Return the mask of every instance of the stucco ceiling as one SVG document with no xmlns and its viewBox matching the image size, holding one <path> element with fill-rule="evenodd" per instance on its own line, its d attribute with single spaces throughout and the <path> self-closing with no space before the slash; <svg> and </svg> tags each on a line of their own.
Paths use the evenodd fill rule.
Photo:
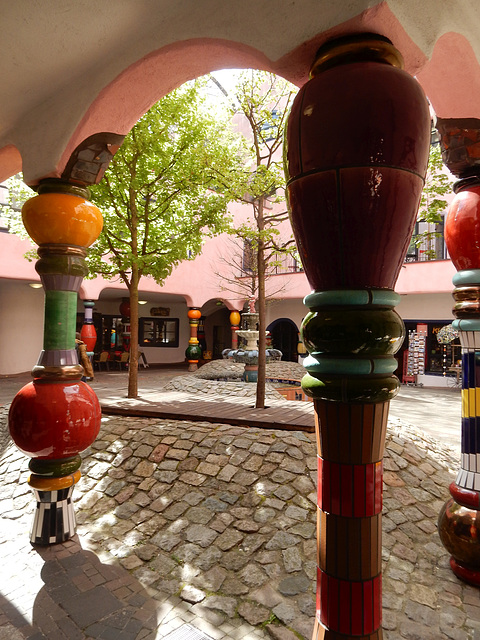
<svg viewBox="0 0 480 640">
<path fill-rule="evenodd" d="M 60 174 L 74 148 L 89 135 L 103 131 L 125 134 L 154 101 L 185 80 L 218 68 L 252 66 L 273 70 L 300 85 L 305 81 L 315 50 L 327 37 L 355 31 L 375 31 L 389 37 L 404 55 L 407 70 L 417 75 L 442 117 L 480 117 L 480 75 L 477 61 L 480 57 L 480 3 L 476 0 L 390 0 L 382 2 L 375 0 L 243 0 L 239 2 L 219 0 L 45 0 L 0 0 L 1 19 L 0 58 L 1 95 L 0 104 L 0 180 L 23 168 L 27 181 L 33 184 L 41 177 Z"/>
</svg>

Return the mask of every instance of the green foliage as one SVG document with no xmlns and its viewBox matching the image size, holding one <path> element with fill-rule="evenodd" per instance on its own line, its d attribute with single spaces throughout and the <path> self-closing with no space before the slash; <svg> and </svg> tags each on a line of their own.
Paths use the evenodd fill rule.
<svg viewBox="0 0 480 640">
<path fill-rule="evenodd" d="M 201 82 L 197 81 L 184 86 L 168 95 L 152 107 L 136 124 L 113 159 L 101 183 L 92 188 L 92 199 L 102 211 L 104 218 L 104 227 L 101 235 L 89 252 L 88 263 L 91 275 L 100 274 L 107 279 L 120 275 L 127 286 L 131 285 L 132 271 L 138 271 L 138 277 L 150 275 L 160 284 L 170 273 L 174 266 L 184 259 L 193 257 L 201 251 L 203 237 L 223 232 L 229 228 L 227 205 L 232 196 L 225 185 L 238 167 L 242 157 L 241 142 L 231 133 L 226 121 L 209 112 L 202 96 Z"/>
<path fill-rule="evenodd" d="M 298 89 L 293 85 L 274 74 L 251 70 L 240 73 L 235 90 L 235 103 L 231 110 L 233 121 L 240 116 L 247 122 L 246 146 L 248 154 L 244 172 L 244 179 L 238 182 L 242 187 L 245 183 L 244 193 L 237 193 L 237 199 L 252 205 L 252 216 L 245 222 L 231 229 L 234 235 L 248 242 L 253 252 L 257 254 L 260 247 L 263 251 L 262 258 L 266 272 L 280 262 L 279 254 L 296 252 L 292 234 L 282 239 L 279 226 L 288 219 L 288 211 L 274 206 L 285 202 L 285 178 L 281 153 L 286 122 L 291 105 Z M 258 273 L 258 266 L 252 270 Z"/>
<path fill-rule="evenodd" d="M 445 198 L 446 195 L 452 192 L 452 179 L 447 172 L 442 160 L 440 145 L 431 146 L 427 174 L 419 208 L 419 212 L 417 218 L 417 223 L 426 223 L 435 225 L 443 222 L 442 214 L 446 209 L 448 204 Z M 417 234 L 412 237 L 412 243 L 418 247 L 428 247 L 422 251 L 428 260 L 436 259 L 436 252 L 432 247 L 433 239 L 442 235 L 436 231 L 428 230 Z"/>
<path fill-rule="evenodd" d="M 21 210 L 23 203 L 30 198 L 36 196 L 35 192 L 24 183 L 22 174 L 17 174 L 6 181 L 7 191 L 7 205 L 0 205 L 0 221 L 8 228 L 10 232 L 18 235 L 23 238 L 27 238 L 28 235 L 22 221 Z"/>
</svg>

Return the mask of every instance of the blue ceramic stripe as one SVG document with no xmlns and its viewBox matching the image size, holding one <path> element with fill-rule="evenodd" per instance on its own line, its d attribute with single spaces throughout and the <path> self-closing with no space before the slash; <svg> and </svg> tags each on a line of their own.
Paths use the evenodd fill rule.
<svg viewBox="0 0 480 640">
<path fill-rule="evenodd" d="M 469 454 L 475 454 L 480 453 L 480 419 L 477 415 L 476 417 L 463 417 L 461 420 L 461 445 L 462 453 Z"/>
<path fill-rule="evenodd" d="M 463 270 L 459 271 L 453 276 L 452 281 L 455 286 L 458 286 L 470 284 L 480 284 L 480 270 L 476 269 L 470 270 Z"/>
<path fill-rule="evenodd" d="M 315 291 L 308 295 L 304 299 L 304 304 L 310 309 L 334 306 L 368 306 L 366 305 L 394 307 L 400 302 L 400 295 L 389 289 L 364 289 L 360 290 L 347 290 Z"/>
<path fill-rule="evenodd" d="M 468 418 L 462 417 L 461 422 L 461 449 L 462 453 L 469 453 L 468 446 L 468 442 L 467 437 L 468 439 L 469 429 Z"/>
<path fill-rule="evenodd" d="M 452 322 L 454 328 L 460 331 L 480 331 L 480 320 L 472 319 L 457 319 Z"/>
<path fill-rule="evenodd" d="M 468 368 L 466 374 L 466 380 L 468 388 L 471 389 L 475 388 L 475 352 L 471 351 L 473 352 L 468 352 L 464 353 L 465 358 L 464 359 L 467 364 Z"/>
</svg>

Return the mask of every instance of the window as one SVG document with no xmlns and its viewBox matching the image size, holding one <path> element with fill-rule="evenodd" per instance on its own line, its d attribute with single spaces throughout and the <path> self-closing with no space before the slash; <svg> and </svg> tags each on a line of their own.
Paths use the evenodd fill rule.
<svg viewBox="0 0 480 640">
<path fill-rule="evenodd" d="M 160 347 L 179 347 L 179 319 L 147 318 L 140 318 L 139 327 L 139 343 L 141 346 Z"/>
<path fill-rule="evenodd" d="M 244 239 L 243 245 L 242 268 L 242 273 L 252 273 L 256 272 L 256 254 L 255 254 L 252 240 L 248 239 Z"/>
</svg>

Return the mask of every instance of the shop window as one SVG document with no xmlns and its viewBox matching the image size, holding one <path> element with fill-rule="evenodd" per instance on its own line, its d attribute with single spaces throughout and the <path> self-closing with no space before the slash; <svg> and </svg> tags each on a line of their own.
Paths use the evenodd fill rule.
<svg viewBox="0 0 480 640">
<path fill-rule="evenodd" d="M 140 318 L 139 325 L 139 345 L 147 347 L 179 347 L 179 319 L 149 318 Z"/>
</svg>

